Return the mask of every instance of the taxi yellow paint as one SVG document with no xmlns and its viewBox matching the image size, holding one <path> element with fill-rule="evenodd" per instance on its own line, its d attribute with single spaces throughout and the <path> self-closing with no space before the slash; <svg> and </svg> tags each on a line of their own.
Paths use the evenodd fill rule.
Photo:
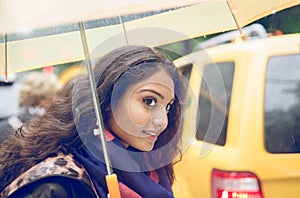
<svg viewBox="0 0 300 198">
<path fill-rule="evenodd" d="M 213 169 L 229 171 L 244 171 L 253 173 L 258 177 L 261 190 L 264 198 L 293 198 L 300 197 L 300 153 L 269 153 L 266 149 L 264 143 L 264 105 L 265 87 L 267 64 L 271 56 L 295 54 L 300 54 L 300 34 L 292 34 L 248 41 L 241 44 L 225 44 L 209 48 L 189 54 L 175 61 L 176 66 L 183 71 L 189 67 L 191 68 L 191 73 L 189 78 L 188 76 L 190 86 L 185 114 L 184 118 L 183 157 L 181 161 L 175 165 L 175 172 L 176 180 L 173 186 L 175 197 L 180 198 L 208 198 L 212 197 L 212 180 L 211 175 Z M 234 61 L 235 67 L 232 88 L 228 118 L 227 133 L 226 142 L 224 146 L 217 145 L 200 141 L 195 138 L 195 133 L 197 126 L 197 106 L 203 69 L 203 65 L 210 63 L 226 62 L 227 61 Z"/>
</svg>

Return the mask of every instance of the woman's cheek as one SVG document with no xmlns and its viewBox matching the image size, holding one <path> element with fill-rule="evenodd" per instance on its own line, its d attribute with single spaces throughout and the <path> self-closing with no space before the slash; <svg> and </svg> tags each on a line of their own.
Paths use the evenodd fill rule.
<svg viewBox="0 0 300 198">
<path fill-rule="evenodd" d="M 144 126 L 146 122 L 149 112 L 144 106 L 143 108 L 143 103 L 138 101 L 139 100 L 131 100 L 128 111 L 129 111 L 128 116 L 129 114 L 129 118 L 135 125 L 140 126 Z"/>
</svg>

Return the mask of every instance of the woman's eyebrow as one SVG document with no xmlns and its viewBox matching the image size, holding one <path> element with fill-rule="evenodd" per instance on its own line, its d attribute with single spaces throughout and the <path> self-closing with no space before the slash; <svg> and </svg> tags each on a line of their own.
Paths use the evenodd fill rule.
<svg viewBox="0 0 300 198">
<path fill-rule="evenodd" d="M 164 96 L 158 92 L 154 90 L 150 89 L 143 89 L 138 92 L 151 92 L 157 95 L 162 99 L 164 99 Z"/>
</svg>

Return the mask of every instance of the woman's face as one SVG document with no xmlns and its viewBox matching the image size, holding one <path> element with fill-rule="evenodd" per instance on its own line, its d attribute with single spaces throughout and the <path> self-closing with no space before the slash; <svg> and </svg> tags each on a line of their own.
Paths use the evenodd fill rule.
<svg viewBox="0 0 300 198">
<path fill-rule="evenodd" d="M 108 121 L 108 127 L 112 132 L 120 138 L 122 143 L 126 146 L 131 146 L 142 151 L 149 151 L 153 149 L 154 144 L 157 140 L 158 136 L 164 131 L 168 124 L 168 119 L 167 115 L 174 100 L 174 84 L 172 79 L 165 71 L 161 70 L 152 75 L 148 78 L 130 86 L 128 88 L 115 106 L 112 107 L 112 113 Z"/>
</svg>

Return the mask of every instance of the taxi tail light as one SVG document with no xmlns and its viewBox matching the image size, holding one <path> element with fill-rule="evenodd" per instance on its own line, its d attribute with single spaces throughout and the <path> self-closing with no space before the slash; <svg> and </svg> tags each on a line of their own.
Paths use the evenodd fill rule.
<svg viewBox="0 0 300 198">
<path fill-rule="evenodd" d="M 214 169 L 212 172 L 212 198 L 263 198 L 263 197 L 258 177 L 254 174 L 249 172 L 239 172 L 223 171 Z"/>
</svg>

